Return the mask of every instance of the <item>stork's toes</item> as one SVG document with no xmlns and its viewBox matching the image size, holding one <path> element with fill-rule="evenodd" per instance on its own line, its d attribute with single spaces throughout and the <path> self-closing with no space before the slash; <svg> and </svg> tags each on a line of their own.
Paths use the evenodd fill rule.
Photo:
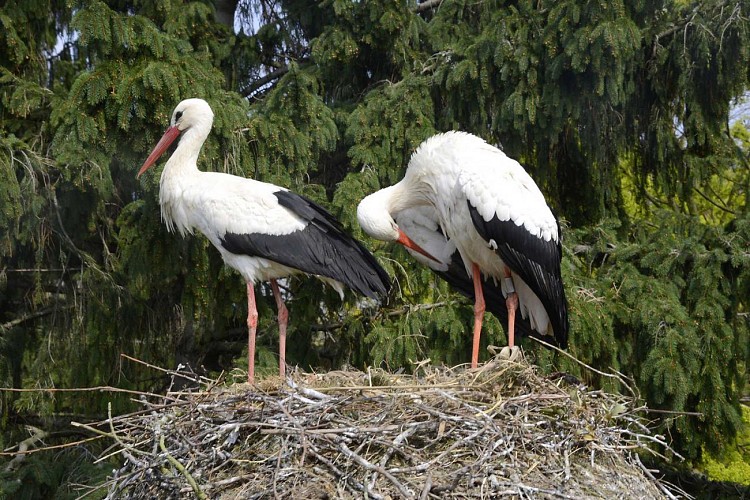
<svg viewBox="0 0 750 500">
<path fill-rule="evenodd" d="M 499 357 L 501 359 L 510 361 L 514 362 L 519 361 L 523 358 L 523 354 L 521 348 L 518 346 L 504 346 L 500 352 Z"/>
</svg>

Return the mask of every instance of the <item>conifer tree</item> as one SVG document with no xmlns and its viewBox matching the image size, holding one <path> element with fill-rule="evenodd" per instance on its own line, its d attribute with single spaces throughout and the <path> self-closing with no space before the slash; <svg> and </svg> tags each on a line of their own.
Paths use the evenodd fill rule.
<svg viewBox="0 0 750 500">
<path fill-rule="evenodd" d="M 748 149 L 742 126 L 729 131 L 729 107 L 747 90 L 750 49 L 747 1 L 463 1 L 303 2 L 298 0 L 182 1 L 7 2 L 0 10 L 0 307 L 0 384 L 20 387 L 117 385 L 152 389 L 152 374 L 120 358 L 122 352 L 165 367 L 183 363 L 213 372 L 242 365 L 245 336 L 244 286 L 204 239 L 169 234 L 159 220 L 158 173 L 135 180 L 135 172 L 167 124 L 172 108 L 184 97 L 203 97 L 216 111 L 215 127 L 198 162 L 202 169 L 228 172 L 282 185 L 321 202 L 373 251 L 395 279 L 394 293 L 378 307 L 362 309 L 354 296 L 341 303 L 336 294 L 313 280 L 288 280 L 292 363 L 315 368 L 383 366 L 408 369 L 419 359 L 456 364 L 468 360 L 472 309 L 468 303 L 400 249 L 367 239 L 356 225 L 355 208 L 362 196 L 401 179 L 411 153 L 422 140 L 439 131 L 463 129 L 497 144 L 528 169 L 564 223 L 563 273 L 571 305 L 571 353 L 596 368 L 618 370 L 631 377 L 648 405 L 664 411 L 699 412 L 701 416 L 669 416 L 659 422 L 681 452 L 693 459 L 729 444 L 741 424 L 740 399 L 746 390 L 749 348 L 750 230 Z M 0 404 L 17 416 L 68 410 L 103 414 L 108 400 L 101 397 L 14 398 L 2 393 Z M 274 305 L 267 289 L 260 292 L 260 367 L 275 367 Z M 543 370 L 563 369 L 610 390 L 623 390 L 529 341 L 523 345 Z M 501 324 L 487 317 L 485 343 L 506 343 Z M 125 398 L 114 403 L 116 412 L 128 407 Z"/>
</svg>

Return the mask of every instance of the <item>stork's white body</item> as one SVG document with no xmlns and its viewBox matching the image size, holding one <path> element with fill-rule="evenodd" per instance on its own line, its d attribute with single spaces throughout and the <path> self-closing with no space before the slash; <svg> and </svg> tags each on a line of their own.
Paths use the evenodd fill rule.
<svg viewBox="0 0 750 500">
<path fill-rule="evenodd" d="M 246 234 L 250 233 L 282 235 L 304 230 L 308 223 L 279 204 L 273 193 L 287 190 L 275 185 L 221 173 L 199 171 L 196 166 L 191 175 L 184 175 L 184 165 L 177 169 L 164 168 L 160 183 L 160 202 L 162 217 L 170 231 L 178 230 L 182 235 L 193 234 L 195 228 L 206 236 L 221 254 L 225 263 L 240 273 L 246 281 L 253 283 L 286 277 L 301 272 L 299 270 L 262 257 L 237 254 L 227 251 L 220 241 L 226 233 Z M 339 293 L 343 293 L 342 283 L 330 279 Z"/>
<path fill-rule="evenodd" d="M 484 279 L 490 279 L 501 284 L 504 296 L 516 292 L 522 318 L 528 319 L 532 329 L 543 335 L 555 335 L 563 345 L 567 336 L 567 308 L 559 274 L 560 254 L 560 240 L 559 227 L 540 190 L 520 164 L 478 137 L 463 132 L 449 132 L 431 137 L 422 143 L 412 156 L 403 179 L 398 183 L 370 195 L 361 202 L 358 209 L 358 219 L 365 232 L 378 239 L 396 241 L 401 230 L 394 220 L 400 212 L 422 206 L 430 208 L 446 239 L 454 244 L 464 263 L 468 277 L 479 271 Z"/>
</svg>

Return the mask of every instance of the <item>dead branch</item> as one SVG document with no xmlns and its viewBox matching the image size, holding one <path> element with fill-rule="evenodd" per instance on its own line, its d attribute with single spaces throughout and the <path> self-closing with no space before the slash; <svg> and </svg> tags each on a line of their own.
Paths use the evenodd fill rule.
<svg viewBox="0 0 750 500">
<path fill-rule="evenodd" d="M 31 313 L 25 315 L 7 322 L 0 324 L 0 331 L 6 331 L 25 322 L 49 315 L 55 312 L 74 308 L 76 306 L 72 305 L 56 306 L 50 307 Z"/>
<path fill-rule="evenodd" d="M 442 2 L 442 0 L 427 0 L 415 6 L 414 10 L 417 14 L 427 10 L 438 7 Z"/>
</svg>

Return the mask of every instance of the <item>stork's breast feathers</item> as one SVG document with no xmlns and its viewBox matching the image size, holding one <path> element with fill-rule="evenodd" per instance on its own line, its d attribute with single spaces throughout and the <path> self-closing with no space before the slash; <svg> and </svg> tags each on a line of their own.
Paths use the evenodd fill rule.
<svg viewBox="0 0 750 500">
<path fill-rule="evenodd" d="M 307 222 L 288 209 L 280 205 L 275 193 L 284 189 L 274 185 L 224 174 L 203 173 L 209 175 L 193 187 L 194 194 L 190 197 L 195 205 L 195 225 L 205 234 L 213 233 L 220 236 L 225 233 L 282 235 L 301 230 L 307 226 Z"/>
</svg>

